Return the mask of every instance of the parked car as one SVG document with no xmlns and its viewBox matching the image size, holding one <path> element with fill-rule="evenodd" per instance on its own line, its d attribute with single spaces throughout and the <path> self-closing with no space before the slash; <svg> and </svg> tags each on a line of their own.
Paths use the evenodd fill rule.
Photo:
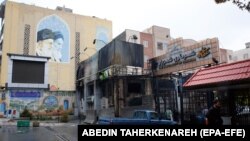
<svg viewBox="0 0 250 141">
<path fill-rule="evenodd" d="M 177 125 L 177 122 L 170 120 L 165 120 L 161 119 L 157 112 L 149 110 L 137 110 L 135 111 L 134 112 L 132 118 L 110 118 L 100 117 L 97 122 L 97 124 L 102 125 Z"/>
</svg>

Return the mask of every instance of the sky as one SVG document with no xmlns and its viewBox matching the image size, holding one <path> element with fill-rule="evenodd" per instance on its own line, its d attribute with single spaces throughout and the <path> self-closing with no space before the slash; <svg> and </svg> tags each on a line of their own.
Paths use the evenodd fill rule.
<svg viewBox="0 0 250 141">
<path fill-rule="evenodd" d="M 64 6 L 73 10 L 73 13 L 88 16 L 94 16 L 112 21 L 113 29 L 113 38 L 120 34 L 126 29 L 141 31 L 153 25 L 169 28 L 171 37 L 175 38 L 182 37 L 185 39 L 193 39 L 197 41 L 203 40 L 209 38 L 218 37 L 221 48 L 230 49 L 235 51 L 245 48 L 245 43 L 250 41 L 250 12 L 240 10 L 237 6 L 230 2 L 218 5 L 212 0 L 136 0 L 11 0 L 14 1 L 34 5 L 51 9 L 54 9 L 58 6 Z"/>
</svg>

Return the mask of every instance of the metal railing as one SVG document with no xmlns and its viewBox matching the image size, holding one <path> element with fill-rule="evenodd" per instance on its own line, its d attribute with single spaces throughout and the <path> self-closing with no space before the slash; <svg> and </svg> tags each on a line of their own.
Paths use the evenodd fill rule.
<svg viewBox="0 0 250 141">
<path fill-rule="evenodd" d="M 144 69 L 141 67 L 129 66 L 117 65 L 113 65 L 111 66 L 110 66 L 95 73 L 91 74 L 87 76 L 85 76 L 77 80 L 78 81 L 84 80 L 89 81 L 91 81 L 99 79 L 99 74 L 102 73 L 106 73 L 104 74 L 108 77 L 106 78 L 111 78 L 117 76 L 132 76 L 147 75 L 151 73 L 151 71 L 146 69 Z"/>
</svg>

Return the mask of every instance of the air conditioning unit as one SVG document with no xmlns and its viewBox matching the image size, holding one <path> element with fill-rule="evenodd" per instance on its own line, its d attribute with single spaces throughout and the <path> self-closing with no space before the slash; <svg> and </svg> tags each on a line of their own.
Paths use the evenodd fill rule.
<svg viewBox="0 0 250 141">
<path fill-rule="evenodd" d="M 88 96 L 86 99 L 87 103 L 93 103 L 94 102 L 94 98 L 96 97 L 92 96 Z"/>
<path fill-rule="evenodd" d="M 101 97 L 101 105 L 102 109 L 107 109 L 108 107 L 108 98 L 103 97 L 102 99 Z"/>
</svg>

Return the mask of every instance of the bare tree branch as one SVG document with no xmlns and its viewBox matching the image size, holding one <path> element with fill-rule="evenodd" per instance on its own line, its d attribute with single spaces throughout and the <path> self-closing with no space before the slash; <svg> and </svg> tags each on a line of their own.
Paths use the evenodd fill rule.
<svg viewBox="0 0 250 141">
<path fill-rule="evenodd" d="M 248 10 L 246 11 L 250 12 L 250 0 L 214 0 L 217 4 L 226 3 L 224 2 L 230 1 L 234 4 L 238 6 L 241 10 Z"/>
</svg>

